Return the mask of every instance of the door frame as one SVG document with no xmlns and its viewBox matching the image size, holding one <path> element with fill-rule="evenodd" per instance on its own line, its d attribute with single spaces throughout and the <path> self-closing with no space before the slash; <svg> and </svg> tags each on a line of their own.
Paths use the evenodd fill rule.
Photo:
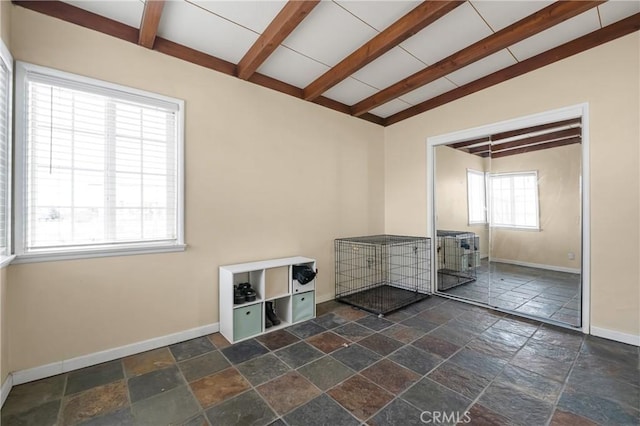
<svg viewBox="0 0 640 426">
<path fill-rule="evenodd" d="M 426 144 L 427 166 L 427 197 L 430 202 L 431 210 L 427 216 L 427 228 L 430 232 L 432 237 L 431 264 L 435 265 L 436 224 L 435 169 L 435 146 L 478 138 L 494 133 L 498 133 L 574 118 L 582 118 L 582 129 L 581 200 L 582 257 L 581 262 L 582 327 L 569 327 L 575 329 L 581 329 L 583 333 L 590 334 L 590 202 L 589 109 L 588 102 L 575 105 L 561 108 L 498 122 L 435 136 L 427 137 Z M 437 282 L 436 284 L 437 273 L 436 268 L 432 266 L 432 292 L 436 294 Z"/>
</svg>

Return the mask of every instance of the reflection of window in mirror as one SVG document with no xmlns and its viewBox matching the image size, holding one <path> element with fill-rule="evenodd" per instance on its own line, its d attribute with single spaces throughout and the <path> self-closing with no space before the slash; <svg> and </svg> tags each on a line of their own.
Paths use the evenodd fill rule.
<svg viewBox="0 0 640 426">
<path fill-rule="evenodd" d="M 483 224 L 487 224 L 487 219 L 486 208 L 487 204 L 486 199 L 486 184 L 485 173 L 483 172 L 470 169 L 467 169 L 467 185 L 468 207 L 468 225 Z"/>
<path fill-rule="evenodd" d="M 500 174 L 491 174 L 489 178 L 490 202 L 490 226 L 495 227 L 504 227 L 526 229 L 539 230 L 538 176 L 536 171 L 521 172 Z"/>
</svg>

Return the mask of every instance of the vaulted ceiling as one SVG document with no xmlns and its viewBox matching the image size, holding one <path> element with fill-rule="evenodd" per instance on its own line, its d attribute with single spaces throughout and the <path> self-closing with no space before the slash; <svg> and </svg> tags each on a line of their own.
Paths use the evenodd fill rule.
<svg viewBox="0 0 640 426">
<path fill-rule="evenodd" d="M 383 125 L 389 125 L 628 34 L 640 30 L 640 1 L 493 1 L 481 0 L 461 1 L 345 0 L 301 1 L 297 0 L 225 1 L 188 0 L 52 1 L 14 1 L 14 4 L 73 23 L 339 111 Z"/>
</svg>

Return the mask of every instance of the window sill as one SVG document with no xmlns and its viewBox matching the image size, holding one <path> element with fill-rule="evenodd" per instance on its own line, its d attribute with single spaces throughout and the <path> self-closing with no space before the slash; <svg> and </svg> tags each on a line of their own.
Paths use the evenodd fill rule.
<svg viewBox="0 0 640 426">
<path fill-rule="evenodd" d="M 4 256 L 0 257 L 0 269 L 1 269 L 7 266 L 13 262 L 16 257 L 15 255 L 10 255 L 8 256 Z"/>
<path fill-rule="evenodd" d="M 519 231 L 538 232 L 542 231 L 542 229 L 538 227 L 520 227 L 516 226 L 498 225 L 491 225 L 493 226 L 489 226 L 493 229 L 499 229 L 508 230 Z"/>
<path fill-rule="evenodd" d="M 124 256 L 161 253 L 178 252 L 185 251 L 187 245 L 183 244 L 172 245 L 135 247 L 128 247 L 105 249 L 57 252 L 32 253 L 17 255 L 12 263 L 14 264 L 70 260 L 118 256 Z"/>
</svg>

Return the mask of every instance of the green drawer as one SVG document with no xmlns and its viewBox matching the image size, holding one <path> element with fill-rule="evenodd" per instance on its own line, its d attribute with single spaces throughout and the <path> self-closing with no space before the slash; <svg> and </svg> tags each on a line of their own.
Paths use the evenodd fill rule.
<svg viewBox="0 0 640 426">
<path fill-rule="evenodd" d="M 292 307 L 292 319 L 294 323 L 305 320 L 310 319 L 314 317 L 314 309 L 315 305 L 314 300 L 314 291 L 302 293 L 292 295 L 293 302 Z"/>
<path fill-rule="evenodd" d="M 236 341 L 262 333 L 262 303 L 259 303 L 248 306 L 234 309 L 233 313 L 234 317 L 233 324 L 234 327 L 233 334 L 234 341 Z"/>
</svg>

